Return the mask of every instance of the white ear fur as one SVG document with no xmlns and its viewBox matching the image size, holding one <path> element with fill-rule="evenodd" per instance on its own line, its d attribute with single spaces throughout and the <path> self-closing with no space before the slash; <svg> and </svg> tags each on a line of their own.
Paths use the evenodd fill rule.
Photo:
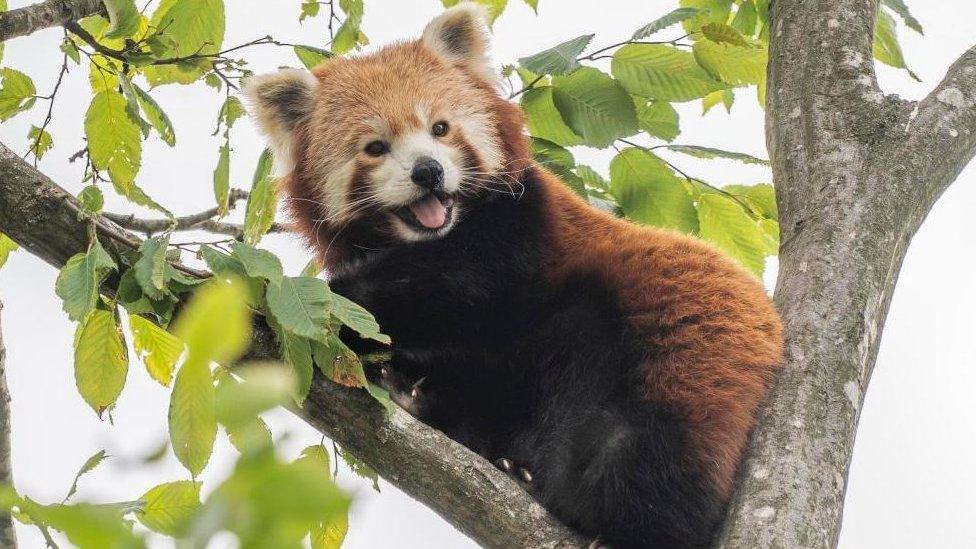
<svg viewBox="0 0 976 549">
<path fill-rule="evenodd" d="M 318 80 L 310 71 L 295 69 L 282 69 L 276 72 L 249 77 L 244 84 L 244 95 L 258 126 L 268 136 L 269 146 L 274 154 L 278 173 L 288 173 L 293 167 L 292 148 L 294 131 L 298 125 L 308 118 L 313 111 Z"/>
<path fill-rule="evenodd" d="M 467 68 L 489 83 L 495 83 L 498 79 L 488 57 L 489 32 L 487 24 L 488 14 L 485 6 L 471 2 L 465 1 L 445 11 L 429 23 L 423 32 L 421 40 L 425 46 L 450 63 Z"/>
</svg>

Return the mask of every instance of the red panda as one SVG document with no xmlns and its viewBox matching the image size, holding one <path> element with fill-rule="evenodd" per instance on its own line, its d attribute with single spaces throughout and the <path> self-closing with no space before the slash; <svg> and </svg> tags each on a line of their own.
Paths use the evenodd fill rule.
<svg viewBox="0 0 976 549">
<path fill-rule="evenodd" d="M 782 361 L 781 323 L 760 283 L 726 256 L 696 238 L 630 223 L 591 207 L 531 158 L 520 108 L 500 96 L 487 55 L 487 32 L 481 8 L 464 2 L 430 22 L 419 40 L 390 45 L 374 53 L 328 60 L 312 71 L 286 70 L 250 79 L 245 90 L 259 125 L 267 135 L 284 176 L 282 182 L 294 223 L 329 273 L 332 288 L 371 309 L 394 343 L 390 370 L 369 374 L 410 394 L 397 399 L 420 418 L 514 474 L 553 513 L 568 524 L 615 547 L 707 547 L 732 492 L 736 471 L 759 407 Z"/>
</svg>

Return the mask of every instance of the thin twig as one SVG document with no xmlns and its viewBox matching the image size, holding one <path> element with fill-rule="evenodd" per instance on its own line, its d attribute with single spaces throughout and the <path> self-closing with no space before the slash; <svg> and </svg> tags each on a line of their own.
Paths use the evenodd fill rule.
<svg viewBox="0 0 976 549">
<path fill-rule="evenodd" d="M 46 115 L 37 135 L 31 147 L 25 155 L 33 153 L 34 157 L 33 163 L 36 168 L 39 160 L 38 155 L 39 147 L 42 137 L 53 117 L 53 110 L 56 97 L 63 80 L 64 75 L 68 72 L 68 55 L 64 52 L 61 68 L 54 87 L 50 95 L 38 97 L 49 101 L 48 108 Z"/>
<path fill-rule="evenodd" d="M 129 215 L 106 212 L 102 213 L 104 216 L 124 228 L 151 236 L 151 235 L 169 231 L 183 231 L 201 229 L 205 223 L 218 216 L 221 211 L 216 207 L 198 213 L 176 218 L 168 218 L 150 219 L 138 218 L 133 214 Z M 231 189 L 228 198 L 228 211 L 236 206 L 237 201 L 248 197 L 248 192 L 240 189 Z"/>
</svg>

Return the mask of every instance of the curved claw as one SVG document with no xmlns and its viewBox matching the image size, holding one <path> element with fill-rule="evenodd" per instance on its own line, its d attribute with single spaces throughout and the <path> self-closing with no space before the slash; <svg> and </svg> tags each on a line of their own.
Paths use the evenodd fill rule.
<svg viewBox="0 0 976 549">
<path fill-rule="evenodd" d="M 518 475 L 521 480 L 526 483 L 533 483 L 533 476 L 530 471 L 524 468 L 518 468 Z"/>
<path fill-rule="evenodd" d="M 494 461 L 494 465 L 501 470 L 511 475 L 515 467 L 513 463 L 510 459 L 502 457 Z"/>
</svg>

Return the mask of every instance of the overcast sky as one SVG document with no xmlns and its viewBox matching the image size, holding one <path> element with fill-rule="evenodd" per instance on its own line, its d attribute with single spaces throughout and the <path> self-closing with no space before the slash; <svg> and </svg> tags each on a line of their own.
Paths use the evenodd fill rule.
<svg viewBox="0 0 976 549">
<path fill-rule="evenodd" d="M 972 240 L 971 209 L 976 202 L 976 169 L 965 170 L 930 215 L 914 241 L 902 271 L 858 432 L 841 540 L 843 548 L 976 547 L 976 508 L 970 495 L 975 493 L 976 372 L 972 342 L 976 325 L 976 295 L 972 283 L 976 253 Z M 172 456 L 149 468 L 133 465 L 165 440 L 168 391 L 151 381 L 139 363 L 131 363 L 128 383 L 115 411 L 115 425 L 99 421 L 76 393 L 71 368 L 72 328 L 53 293 L 56 271 L 28 254 L 17 251 L 0 273 L 8 378 L 13 398 L 13 464 L 17 489 L 43 503 L 60 501 L 82 461 L 102 447 L 114 457 L 82 481 L 77 499 L 92 501 L 130 500 L 158 482 L 188 478 L 185 471 Z M 212 205 L 211 173 L 217 158 L 218 138 L 211 137 L 221 97 L 199 86 L 191 89 L 175 86 L 153 93 L 175 124 L 178 144 L 171 149 L 154 137 L 145 146 L 139 183 L 155 198 L 180 215 L 199 211 Z M 594 47 L 615 43 L 675 6 L 674 0 L 541 0 L 538 17 L 517 0 L 495 25 L 495 60 L 503 64 L 579 35 L 595 32 Z M 356 495 L 346 547 L 470 547 L 474 545 L 431 512 L 383 482 L 380 495 L 340 467 L 340 482 Z M 913 99 L 924 96 L 955 58 L 975 41 L 969 21 L 976 20 L 976 5 L 969 0 L 907 1 L 926 29 L 926 37 L 901 32 L 908 63 L 924 80 L 920 85 L 894 69 L 880 68 L 883 90 Z M 719 147 L 765 156 L 762 114 L 753 92 L 741 92 L 730 116 L 717 108 L 702 119 L 697 101 L 680 106 L 683 133 L 676 142 Z M 269 34 L 283 41 L 323 45 L 325 20 L 297 21 L 299 1 L 230 0 L 226 47 Z M 74 68 L 60 91 L 51 128 L 56 144 L 39 167 L 73 193 L 81 189 L 81 165 L 67 163 L 68 156 L 83 147 L 81 124 L 90 97 L 85 69 Z M 365 30 L 374 45 L 418 36 L 425 22 L 440 11 L 439 0 L 366 0 Z M 60 30 L 49 30 L 8 44 L 3 64 L 31 74 L 41 95 L 49 93 L 60 65 Z M 769 171 L 759 167 L 678 157 L 674 159 L 688 172 L 718 184 L 767 182 Z M 245 120 L 233 132 L 232 186 L 248 187 L 255 160 L 264 143 Z M 268 418 L 287 458 L 320 439 L 318 433 L 282 411 Z M 28 125 L 40 123 L 46 104 L 42 102 L 32 111 L 0 126 L 0 141 L 17 150 L 26 150 Z M 285 235 L 269 238 L 265 245 L 281 256 L 288 272 L 297 273 L 310 257 L 295 240 Z M 289 50 L 266 47 L 246 51 L 256 72 L 297 64 Z M 211 489 L 229 470 L 237 454 L 221 438 L 203 480 Z M 606 173 L 610 153 L 579 148 L 577 157 Z M 23 548 L 42 547 L 37 530 L 19 527 Z M 128 206 L 109 196 L 106 210 L 129 212 Z M 214 547 L 233 547 L 225 538 Z M 10 0 L 13 8 L 29 2 Z"/>
</svg>

